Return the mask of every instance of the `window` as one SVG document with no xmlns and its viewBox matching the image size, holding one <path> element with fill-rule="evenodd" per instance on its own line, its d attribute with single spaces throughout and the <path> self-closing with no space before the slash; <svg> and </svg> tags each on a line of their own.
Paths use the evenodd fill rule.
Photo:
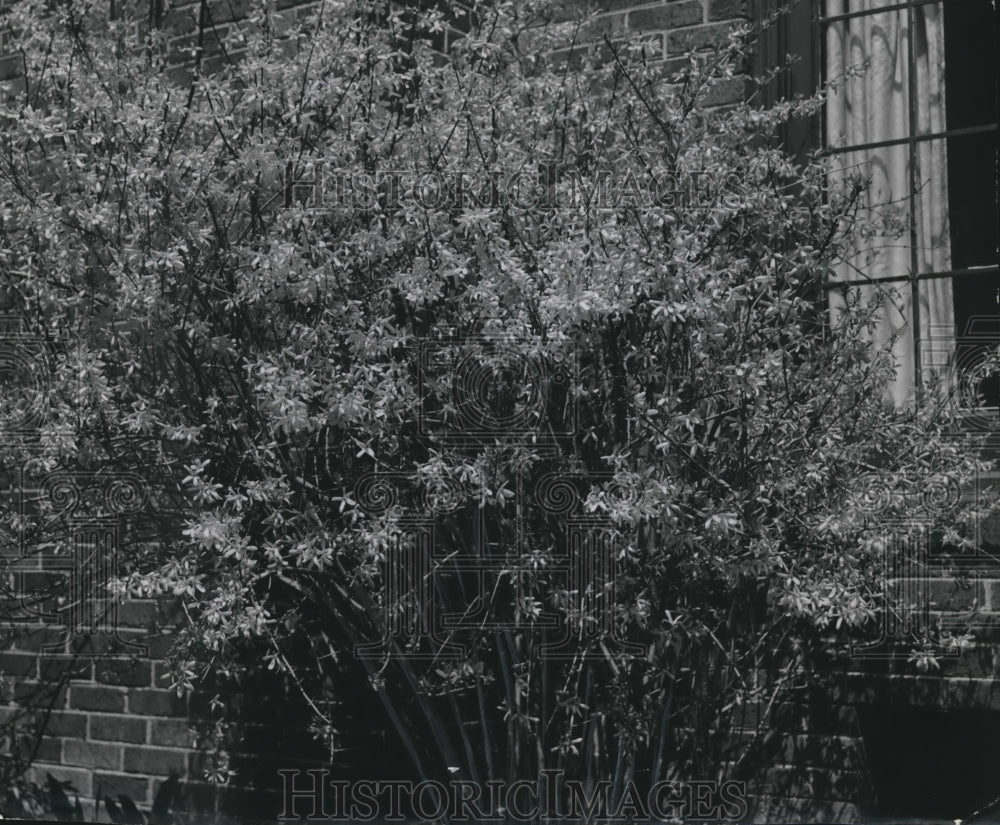
<svg viewBox="0 0 1000 825">
<path fill-rule="evenodd" d="M 997 266 L 997 49 L 996 12 L 989 0 L 827 0 L 814 24 L 826 78 L 837 85 L 829 96 L 822 126 L 823 146 L 834 160 L 835 176 L 858 172 L 872 180 L 866 206 L 888 208 L 895 224 L 873 237 L 856 239 L 851 257 L 832 280 L 830 301 L 842 300 L 845 288 L 863 291 L 874 282 L 893 285 L 898 293 L 884 310 L 876 339 L 890 341 L 900 370 L 891 394 L 900 404 L 911 400 L 932 371 L 952 371 L 953 389 L 974 387 L 993 408 L 1000 403 L 997 378 L 975 373 L 987 346 L 1000 343 L 1000 278 Z M 973 392 L 956 394 L 964 407 L 978 406 Z"/>
<path fill-rule="evenodd" d="M 1000 277 L 998 273 L 997 46 L 997 13 L 991 0 L 798 0 L 777 27 L 766 31 L 761 46 L 761 68 L 777 65 L 790 52 L 800 59 L 792 69 L 765 89 L 765 102 L 810 91 L 824 78 L 837 83 L 819 123 L 792 123 L 784 137 L 793 151 L 821 148 L 831 156 L 836 176 L 860 175 L 871 178 L 867 207 L 888 207 L 895 220 L 895 231 L 855 241 L 853 253 L 829 285 L 832 305 L 843 299 L 846 290 L 872 291 L 874 282 L 892 286 L 898 293 L 891 306 L 886 306 L 876 338 L 884 342 L 897 335 L 893 350 L 900 370 L 891 396 L 901 404 L 911 400 L 934 369 L 951 375 L 953 389 L 975 389 L 985 397 L 993 432 L 1000 432 L 1000 380 L 976 372 L 987 349 L 1000 343 Z M 761 16 L 780 8 L 782 0 L 757 0 Z M 955 393 L 964 408 L 976 405 L 971 392 Z"/>
</svg>

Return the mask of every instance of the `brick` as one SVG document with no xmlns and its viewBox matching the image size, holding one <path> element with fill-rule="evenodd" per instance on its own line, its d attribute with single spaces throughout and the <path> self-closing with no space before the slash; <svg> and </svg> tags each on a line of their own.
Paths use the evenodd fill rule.
<svg viewBox="0 0 1000 825">
<path fill-rule="evenodd" d="M 569 49 L 562 49 L 556 50 L 550 53 L 549 58 L 553 67 L 557 69 L 567 69 L 570 71 L 576 71 L 582 68 L 583 62 L 587 49 L 580 47 Z"/>
<path fill-rule="evenodd" d="M 180 63 L 187 65 L 191 64 L 192 54 L 191 50 L 197 46 L 197 36 L 187 35 L 173 38 L 167 43 L 168 58 L 170 62 L 175 64 Z"/>
<path fill-rule="evenodd" d="M 88 710 L 118 713 L 125 712 L 125 693 L 113 687 L 107 687 L 73 686 L 70 691 L 69 703 L 71 708 L 79 710 Z"/>
<path fill-rule="evenodd" d="M 41 680 L 47 682 L 54 682 L 66 679 L 79 681 L 83 680 L 90 681 L 93 675 L 93 663 L 92 659 L 81 657 L 60 656 L 53 658 L 42 658 L 39 663 Z"/>
<path fill-rule="evenodd" d="M 948 658 L 941 661 L 941 669 L 937 675 L 945 678 L 964 677 L 995 679 L 998 675 L 998 666 L 1000 666 L 996 653 L 996 645 L 983 646 L 964 651 L 956 658 Z"/>
<path fill-rule="evenodd" d="M 65 572 L 37 569 L 28 569 L 21 571 L 19 577 L 19 582 L 22 592 L 35 598 L 65 589 L 67 582 L 67 576 Z M 37 628 L 37 630 L 54 630 L 65 634 L 65 630 L 50 628 Z M 19 634 L 25 632 L 34 632 L 36 627 L 29 630 L 20 630 Z"/>
<path fill-rule="evenodd" d="M 314 2 L 312 3 L 304 3 L 299 7 L 297 7 L 296 12 L 297 19 L 304 20 L 310 17 L 322 8 L 322 2 Z M 455 24 L 456 18 L 454 14 L 449 19 L 450 24 Z"/>
<path fill-rule="evenodd" d="M 858 771 L 804 768 L 796 766 L 774 766 L 766 770 L 766 779 L 761 791 L 766 794 L 789 797 L 802 797 L 819 800 L 834 801 L 857 798 L 867 782 L 865 775 Z"/>
<path fill-rule="evenodd" d="M 748 91 L 748 80 L 744 77 L 739 76 L 728 78 L 715 81 L 702 97 L 701 101 L 704 106 L 719 106 L 737 103 L 745 99 Z"/>
<path fill-rule="evenodd" d="M 708 16 L 710 21 L 730 20 L 747 16 L 746 0 L 709 0 Z"/>
<path fill-rule="evenodd" d="M 78 738 L 85 738 L 87 730 L 87 715 L 82 713 L 64 712 L 57 711 L 50 714 L 46 724 L 46 734 Z"/>
<path fill-rule="evenodd" d="M 72 739 L 64 741 L 63 760 L 65 764 L 91 768 L 100 768 L 110 770 L 121 770 L 123 749 L 121 745 L 90 742 L 83 742 Z"/>
<path fill-rule="evenodd" d="M 128 601 L 118 606 L 118 622 L 120 627 L 139 628 L 148 628 L 154 625 L 158 615 L 158 607 L 155 600 L 134 600 Z"/>
<path fill-rule="evenodd" d="M 992 514 L 982 516 L 980 520 L 980 529 L 983 542 L 987 547 L 995 548 L 1000 547 L 1000 513 L 990 513 Z"/>
<path fill-rule="evenodd" d="M 626 10 L 638 4 L 639 0 L 600 0 L 597 7 L 602 11 Z M 569 1 L 566 6 L 571 9 L 574 5 Z"/>
<path fill-rule="evenodd" d="M 248 13 L 250 6 L 249 0 L 216 0 L 209 5 L 209 20 L 214 23 L 229 22 L 239 19 L 244 18 Z"/>
<path fill-rule="evenodd" d="M 579 20 L 584 16 L 585 10 L 571 0 L 563 0 L 563 2 L 557 3 L 553 3 L 548 10 L 550 16 L 546 18 L 547 21 L 556 24 Z M 627 6 L 622 6 L 622 8 L 627 8 Z"/>
<path fill-rule="evenodd" d="M 153 683 L 154 687 L 170 688 L 172 681 L 169 664 L 164 661 L 158 661 L 153 663 Z"/>
<path fill-rule="evenodd" d="M 26 82 L 22 72 L 20 59 L 8 58 L 10 59 L 0 59 L 0 101 L 10 104 L 19 96 L 25 94 Z"/>
<path fill-rule="evenodd" d="M 859 731 L 858 713 L 855 707 L 836 704 L 828 701 L 822 701 L 807 705 L 801 705 L 784 702 L 777 703 L 772 710 L 772 724 L 785 730 L 806 732 L 811 734 L 828 735 L 853 734 Z"/>
<path fill-rule="evenodd" d="M 129 695 L 129 712 L 133 714 L 160 716 L 185 716 L 187 711 L 186 700 L 182 697 L 178 697 L 175 691 L 154 689 L 132 691 Z"/>
<path fill-rule="evenodd" d="M 46 627 L 40 628 L 25 629 L 15 634 L 14 645 L 18 650 L 27 651 L 40 651 L 46 647 L 65 646 L 68 634 L 64 629 Z"/>
<path fill-rule="evenodd" d="M 158 719 L 151 722 L 149 738 L 149 744 L 163 746 L 169 746 L 189 748 L 194 746 L 194 738 L 192 732 L 192 725 L 186 720 L 162 720 Z"/>
<path fill-rule="evenodd" d="M 787 763 L 798 766 L 821 767 L 833 765 L 846 770 L 863 770 L 868 766 L 861 739 L 843 736 L 800 734 L 783 737 L 779 758 Z"/>
<path fill-rule="evenodd" d="M 935 580 L 925 580 L 930 607 L 936 609 L 952 611 L 966 611 L 983 605 L 984 601 L 981 584 L 975 580 L 964 583 L 957 582 L 953 579 L 937 579 Z"/>
<path fill-rule="evenodd" d="M 640 31 L 672 30 L 680 27 L 697 25 L 703 22 L 703 9 L 699 0 L 684 0 L 684 2 L 678 2 L 667 5 L 631 11 L 628 16 L 628 25 L 631 30 Z"/>
<path fill-rule="evenodd" d="M 746 821 L 763 822 L 864 822 L 864 818 L 855 804 L 841 801 L 831 802 L 822 802 L 811 798 L 777 797 L 766 794 L 747 794 L 750 815 Z"/>
<path fill-rule="evenodd" d="M 145 657 L 147 653 L 146 641 L 148 637 L 148 631 L 128 628 L 119 628 L 112 634 L 103 633 L 74 637 L 70 646 L 73 651 L 85 655 L 136 656 Z"/>
<path fill-rule="evenodd" d="M 161 22 L 162 27 L 169 30 L 176 35 L 189 34 L 197 30 L 197 8 L 190 8 L 179 8 L 171 11 L 165 15 Z"/>
<path fill-rule="evenodd" d="M 92 772 L 88 769 L 68 767 L 62 765 L 46 764 L 33 764 L 26 773 L 26 778 L 44 787 L 46 786 L 46 773 L 51 773 L 54 778 L 62 782 L 72 782 L 72 788 L 67 791 L 71 799 L 76 793 L 82 797 L 93 795 Z"/>
<path fill-rule="evenodd" d="M 4 652 L 0 654 L 0 675 L 22 679 L 36 679 L 38 674 L 38 656 L 30 653 Z"/>
<path fill-rule="evenodd" d="M 101 684 L 140 687 L 149 686 L 152 682 L 152 666 L 150 660 L 100 660 L 96 663 L 95 672 L 95 680 Z"/>
<path fill-rule="evenodd" d="M 624 14 L 606 14 L 598 17 L 582 25 L 579 30 L 576 40 L 599 40 L 606 36 L 616 38 L 624 36 L 626 32 L 626 18 Z"/>
<path fill-rule="evenodd" d="M 108 740 L 117 742 L 138 743 L 146 743 L 147 729 L 147 724 L 146 720 L 113 715 L 99 715 L 95 714 L 90 716 L 89 735 L 90 740 Z"/>
<path fill-rule="evenodd" d="M 101 796 L 110 796 L 115 799 L 118 794 L 124 794 L 130 797 L 140 808 L 148 806 L 152 799 L 150 792 L 150 780 L 145 777 L 108 772 L 96 772 L 94 776 L 95 788 L 100 792 Z"/>
<path fill-rule="evenodd" d="M 12 81 L 23 73 L 23 61 L 20 55 L 9 55 L 0 57 L 0 81 Z"/>
<path fill-rule="evenodd" d="M 692 50 L 708 49 L 720 46 L 726 43 L 728 39 L 728 34 L 732 28 L 732 24 L 728 22 L 712 23 L 695 27 L 687 28 L 681 31 L 668 32 L 666 36 L 667 53 L 672 55 L 685 53 Z"/>
<path fill-rule="evenodd" d="M 633 37 L 628 43 L 622 42 L 612 43 L 614 47 L 620 50 L 620 56 L 623 62 L 627 61 L 629 55 L 628 46 L 642 44 L 646 55 L 655 59 L 663 58 L 663 35 L 658 33 Z M 614 60 L 614 54 L 611 48 L 605 43 L 596 44 L 597 63 L 602 64 L 611 64 Z"/>
<path fill-rule="evenodd" d="M 126 773 L 143 773 L 158 776 L 168 776 L 172 773 L 184 773 L 187 766 L 186 761 L 186 752 L 181 750 L 151 747 L 125 747 L 123 767 Z"/>
<path fill-rule="evenodd" d="M 279 12 L 271 16 L 269 20 L 270 30 L 273 36 L 278 37 L 287 36 L 296 26 L 298 19 L 294 10 L 288 10 Z"/>
<path fill-rule="evenodd" d="M 17 707 L 0 707 L 0 725 L 6 725 L 15 722 L 19 722 L 30 718 L 30 713 L 21 708 Z"/>
<path fill-rule="evenodd" d="M 210 56 L 205 58 L 202 63 L 202 73 L 207 76 L 213 75 L 225 68 L 233 65 L 245 57 L 246 53 L 245 48 L 237 51 L 229 51 L 225 56 Z"/>
<path fill-rule="evenodd" d="M 163 659 L 167 657 L 170 652 L 176 637 L 172 634 L 156 634 L 148 637 L 146 641 L 147 645 L 147 654 L 150 659 Z"/>
<path fill-rule="evenodd" d="M 15 702 L 27 708 L 42 709 L 65 709 L 67 700 L 67 689 L 65 685 L 24 681 L 14 685 L 13 698 Z"/>
<path fill-rule="evenodd" d="M 44 737 L 35 744 L 34 757 L 35 760 L 55 763 L 59 764 L 64 762 L 63 755 L 63 740 L 52 737 Z"/>
</svg>

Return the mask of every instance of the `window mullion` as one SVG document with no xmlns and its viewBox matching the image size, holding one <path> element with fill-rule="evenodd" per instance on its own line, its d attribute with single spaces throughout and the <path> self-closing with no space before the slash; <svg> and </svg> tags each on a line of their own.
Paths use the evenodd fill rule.
<svg viewBox="0 0 1000 825">
<path fill-rule="evenodd" d="M 994 266 L 984 266 L 957 270 L 935 271 L 919 273 L 914 278 L 918 281 L 933 280 L 943 280 L 958 277 L 973 277 L 993 274 L 1000 275 L 1000 267 Z M 893 283 L 900 283 L 910 281 L 914 276 L 908 274 L 894 276 L 859 278 L 849 280 L 835 281 L 827 280 L 824 284 L 825 289 L 830 290 L 845 287 L 854 287 L 874 284 Z"/>
<path fill-rule="evenodd" d="M 920 306 L 919 281 L 916 276 L 920 267 L 917 250 L 918 242 L 917 218 L 918 214 L 917 144 L 912 141 L 908 144 L 909 156 L 909 185 L 910 197 L 909 220 L 910 248 L 910 282 L 913 350 L 914 358 L 914 387 L 919 401 L 922 385 L 922 368 L 920 348 L 921 315 Z M 915 30 L 915 10 L 913 4 L 906 4 L 907 41 L 908 105 L 908 134 L 912 137 L 916 134 L 918 121 L 918 107 L 916 57 L 914 44 Z"/>
<path fill-rule="evenodd" d="M 852 152 L 858 152 L 901 145 L 906 143 L 915 144 L 945 138 L 950 138 L 994 132 L 998 129 L 998 124 L 994 122 L 980 125 L 910 136 L 906 137 L 868 143 L 845 146 L 831 147 L 822 150 L 821 156 L 830 156 Z"/>
<path fill-rule="evenodd" d="M 822 24 L 845 21 L 858 18 L 877 14 L 914 8 L 915 7 L 940 2 L 940 0 L 905 0 L 904 2 L 873 8 L 827 16 L 820 16 L 818 22 Z"/>
</svg>

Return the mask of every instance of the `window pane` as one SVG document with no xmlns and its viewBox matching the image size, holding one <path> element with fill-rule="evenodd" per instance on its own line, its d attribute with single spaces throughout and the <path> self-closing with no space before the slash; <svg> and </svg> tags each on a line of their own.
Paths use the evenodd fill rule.
<svg viewBox="0 0 1000 825">
<path fill-rule="evenodd" d="M 833 147 L 902 139 L 913 135 L 943 132 L 947 127 L 946 111 L 945 34 L 943 9 L 941 3 L 931 3 L 885 12 L 877 11 L 881 7 L 893 5 L 889 0 L 859 0 L 850 4 L 853 11 L 864 10 L 872 13 L 826 24 L 827 78 L 836 81 L 840 77 L 857 73 L 865 66 L 863 76 L 849 76 L 831 93 L 830 104 L 837 117 L 828 121 L 827 142 Z M 910 65 L 911 10 L 912 14 L 912 73 Z M 838 2 L 831 5 L 840 9 L 845 5 Z M 915 108 L 911 113 L 911 97 Z"/>
<path fill-rule="evenodd" d="M 859 177 L 867 181 L 867 189 L 861 193 L 856 225 L 851 228 L 849 238 L 852 252 L 848 255 L 849 269 L 843 273 L 842 280 L 875 279 L 894 277 L 909 271 L 909 239 L 910 205 L 905 184 L 908 179 L 906 145 L 885 149 L 876 156 L 874 152 L 847 152 L 834 157 L 831 179 L 839 183 L 849 177 Z"/>
<path fill-rule="evenodd" d="M 858 269 L 848 279 L 863 277 L 882 278 L 906 275 L 912 271 L 920 273 L 947 271 L 956 267 L 950 239 L 955 236 L 950 205 L 956 201 L 949 197 L 947 144 L 944 139 L 837 154 L 832 159 L 833 167 L 832 180 L 837 181 L 853 174 L 869 180 L 869 189 L 861 195 L 860 227 L 872 221 L 875 231 L 857 231 L 851 238 L 853 250 L 851 261 Z M 961 198 L 962 181 L 956 176 L 956 186 Z M 964 204 L 960 216 L 966 215 L 971 210 Z M 968 238 L 970 231 L 961 228 L 959 234 Z M 980 234 L 976 242 L 986 243 Z M 963 166 L 956 160 L 956 168 Z"/>
<path fill-rule="evenodd" d="M 997 132 L 956 137 L 948 140 L 948 180 L 953 268 L 960 269 L 976 266 L 988 266 L 997 264 L 998 225 L 1000 218 L 997 203 Z"/>
<path fill-rule="evenodd" d="M 908 96 L 907 31 L 905 10 L 880 12 L 827 24 L 824 38 L 826 49 L 826 78 L 835 84 L 827 102 L 826 141 L 832 147 L 855 145 L 908 138 L 910 117 Z M 864 5 L 877 8 L 877 0 L 868 0 Z M 833 8 L 842 8 L 844 3 L 832 3 Z"/>
<path fill-rule="evenodd" d="M 874 284 L 870 286 L 832 287 L 828 293 L 831 323 L 836 327 L 841 321 L 842 314 L 847 306 L 853 307 L 854 317 L 872 321 L 870 328 L 860 334 L 871 345 L 875 352 L 888 354 L 896 369 L 895 379 L 886 388 L 886 397 L 901 406 L 912 402 L 914 395 L 915 360 L 912 292 L 909 283 L 889 284 Z"/>
<path fill-rule="evenodd" d="M 825 16 L 829 17 L 836 15 L 871 12 L 883 7 L 899 5 L 907 0 L 826 0 L 825 11 Z"/>
<path fill-rule="evenodd" d="M 1000 420 L 997 416 L 997 409 L 1000 404 L 1000 376 L 986 367 L 986 358 L 1000 343 L 1000 305 L 997 301 L 1000 279 L 996 272 L 985 274 L 972 274 L 954 277 L 953 282 L 955 311 L 956 349 L 955 356 L 960 384 L 958 388 L 961 405 L 965 410 L 977 407 L 975 395 L 981 395 L 979 404 L 987 418 L 982 422 L 991 424 L 994 432 L 1000 431 Z"/>
<path fill-rule="evenodd" d="M 945 4 L 945 67 L 947 78 L 947 128 L 956 129 L 997 122 L 997 88 L 998 54 L 996 14 L 988 0 L 963 0 Z"/>
</svg>

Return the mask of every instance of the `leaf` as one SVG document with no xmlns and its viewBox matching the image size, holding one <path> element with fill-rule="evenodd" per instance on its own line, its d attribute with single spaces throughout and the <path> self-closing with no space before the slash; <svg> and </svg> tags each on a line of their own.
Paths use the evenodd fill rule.
<svg viewBox="0 0 1000 825">
<path fill-rule="evenodd" d="M 123 822 L 127 825 L 144 825 L 145 819 L 142 813 L 128 796 L 120 793 L 118 797 L 123 813 Z"/>
<path fill-rule="evenodd" d="M 64 790 L 64 784 L 68 786 L 71 783 L 62 783 L 55 779 L 50 773 L 46 773 L 46 779 L 48 787 L 50 799 L 50 806 L 53 814 L 61 821 L 74 821 L 74 809 L 67 796 Z"/>
<path fill-rule="evenodd" d="M 104 800 L 107 811 L 111 821 L 117 825 L 125 821 L 123 814 L 118 806 L 109 796 L 105 796 Z"/>
<path fill-rule="evenodd" d="M 170 825 L 172 818 L 170 814 L 170 809 L 179 789 L 179 781 L 177 775 L 173 774 L 161 784 L 155 796 L 150 815 L 149 825 Z"/>
</svg>

